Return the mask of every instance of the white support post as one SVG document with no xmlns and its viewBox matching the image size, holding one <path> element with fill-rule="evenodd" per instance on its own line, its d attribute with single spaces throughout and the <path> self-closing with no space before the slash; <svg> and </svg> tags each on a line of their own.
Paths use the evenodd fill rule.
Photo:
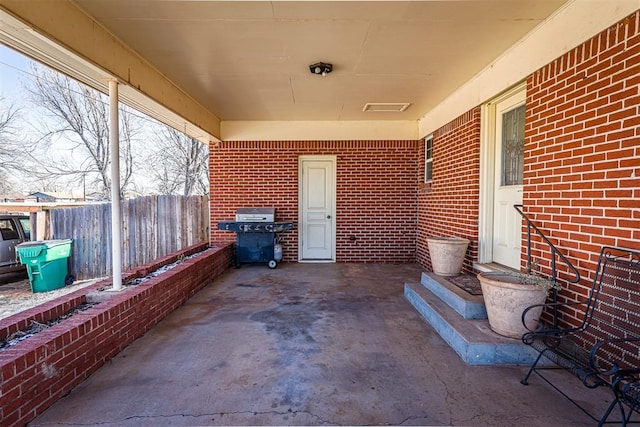
<svg viewBox="0 0 640 427">
<path fill-rule="evenodd" d="M 122 288 L 122 250 L 121 217 L 120 182 L 119 139 L 118 92 L 118 82 L 112 79 L 109 83 L 109 99 L 110 105 L 109 128 L 110 142 L 111 164 L 111 181 L 112 245 L 112 280 L 113 282 L 112 291 L 120 291 Z"/>
</svg>

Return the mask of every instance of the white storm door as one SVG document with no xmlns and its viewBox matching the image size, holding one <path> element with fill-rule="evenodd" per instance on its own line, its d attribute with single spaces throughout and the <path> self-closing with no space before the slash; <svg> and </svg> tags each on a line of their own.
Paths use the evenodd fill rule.
<svg viewBox="0 0 640 427">
<path fill-rule="evenodd" d="M 299 228 L 301 239 L 299 257 L 301 261 L 335 261 L 335 180 L 336 160 L 335 156 L 302 156 L 300 160 L 300 215 Z"/>
<path fill-rule="evenodd" d="M 494 201 L 493 226 L 493 262 L 501 264 L 519 270 L 520 264 L 522 229 L 522 218 L 512 206 L 522 203 L 524 155 L 525 93 L 521 91 L 500 102 L 496 105 L 495 124 L 495 152 Z"/>
</svg>

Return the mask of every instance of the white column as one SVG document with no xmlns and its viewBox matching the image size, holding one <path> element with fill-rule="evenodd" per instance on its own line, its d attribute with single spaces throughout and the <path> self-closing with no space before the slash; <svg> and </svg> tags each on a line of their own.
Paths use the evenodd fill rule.
<svg viewBox="0 0 640 427">
<path fill-rule="evenodd" d="M 112 233 L 112 280 L 113 282 L 112 291 L 120 291 L 122 288 L 122 246 L 121 223 L 121 210 L 120 189 L 119 134 L 118 99 L 118 82 L 112 79 L 109 83 L 109 97 L 110 105 L 109 128 L 110 142 L 111 164 L 111 187 Z"/>
</svg>

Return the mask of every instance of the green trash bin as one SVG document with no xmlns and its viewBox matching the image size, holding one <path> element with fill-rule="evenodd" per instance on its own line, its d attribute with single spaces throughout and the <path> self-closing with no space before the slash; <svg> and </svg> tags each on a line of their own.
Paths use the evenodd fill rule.
<svg viewBox="0 0 640 427">
<path fill-rule="evenodd" d="M 33 293 L 44 292 L 58 289 L 73 282 L 73 276 L 69 275 L 68 270 L 68 261 L 71 251 L 72 239 L 63 239 L 61 240 L 49 240 L 29 242 L 23 243 L 16 246 L 16 250 L 22 264 L 26 265 L 31 287 Z"/>
</svg>

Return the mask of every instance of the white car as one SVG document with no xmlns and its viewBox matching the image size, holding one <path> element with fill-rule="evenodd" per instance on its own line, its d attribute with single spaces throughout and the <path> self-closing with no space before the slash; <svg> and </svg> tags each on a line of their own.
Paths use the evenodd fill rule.
<svg viewBox="0 0 640 427">
<path fill-rule="evenodd" d="M 24 270 L 25 266 L 21 264 L 15 249 L 17 245 L 30 240 L 30 218 L 27 216 L 13 215 L 0 215 L 0 274 Z"/>
</svg>

